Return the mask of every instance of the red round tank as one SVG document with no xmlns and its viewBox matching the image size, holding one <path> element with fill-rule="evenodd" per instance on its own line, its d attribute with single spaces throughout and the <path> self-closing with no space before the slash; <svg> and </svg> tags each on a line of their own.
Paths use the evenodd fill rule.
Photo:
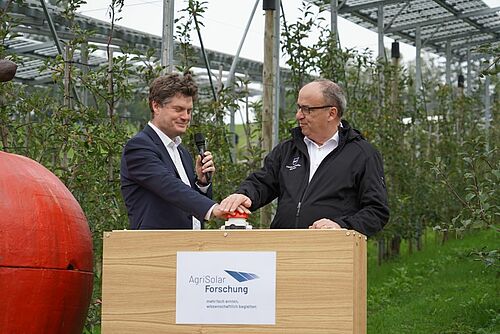
<svg viewBox="0 0 500 334">
<path fill-rule="evenodd" d="M 82 333 L 92 293 L 93 279 L 93 258 L 91 234 L 84 213 L 75 198 L 58 178 L 43 166 L 32 160 L 18 155 L 0 152 L 0 333 L 42 333 L 59 334 Z"/>
</svg>

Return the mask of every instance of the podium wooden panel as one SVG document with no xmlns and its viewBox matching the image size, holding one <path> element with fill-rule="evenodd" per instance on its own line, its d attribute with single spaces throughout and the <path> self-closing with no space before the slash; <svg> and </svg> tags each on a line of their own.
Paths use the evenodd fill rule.
<svg viewBox="0 0 500 334">
<path fill-rule="evenodd" d="M 102 334 L 171 333 L 201 333 L 205 334 L 248 333 L 260 334 L 267 333 L 366 333 L 366 238 L 357 232 L 342 230 L 232 230 L 170 231 L 114 231 L 104 233 L 104 246 L 102 288 Z M 176 325 L 176 261 L 177 251 L 276 251 L 276 325 Z"/>
</svg>

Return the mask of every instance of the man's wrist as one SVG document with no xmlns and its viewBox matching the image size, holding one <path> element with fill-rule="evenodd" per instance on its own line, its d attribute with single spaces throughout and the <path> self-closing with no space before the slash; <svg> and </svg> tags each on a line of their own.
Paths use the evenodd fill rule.
<svg viewBox="0 0 500 334">
<path fill-rule="evenodd" d="M 200 187 L 206 187 L 210 185 L 210 183 L 208 183 L 202 182 L 202 181 L 198 179 L 196 182 L 196 184 Z"/>
<path fill-rule="evenodd" d="M 205 216 L 205 220 L 209 220 L 213 217 L 215 217 L 214 211 L 217 209 L 218 205 L 216 202 L 208 211 Z"/>
</svg>

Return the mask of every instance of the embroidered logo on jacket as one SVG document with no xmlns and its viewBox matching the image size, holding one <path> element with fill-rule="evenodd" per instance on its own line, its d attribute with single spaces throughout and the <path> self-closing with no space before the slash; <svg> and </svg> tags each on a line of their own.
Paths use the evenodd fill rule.
<svg viewBox="0 0 500 334">
<path fill-rule="evenodd" d="M 380 179 L 383 187 L 386 188 L 386 185 L 385 180 L 383 176 L 380 176 Z"/>
<path fill-rule="evenodd" d="M 286 168 L 290 171 L 294 170 L 298 167 L 301 167 L 301 164 L 298 163 L 300 157 L 295 157 L 292 162 L 292 165 L 287 165 Z"/>
</svg>

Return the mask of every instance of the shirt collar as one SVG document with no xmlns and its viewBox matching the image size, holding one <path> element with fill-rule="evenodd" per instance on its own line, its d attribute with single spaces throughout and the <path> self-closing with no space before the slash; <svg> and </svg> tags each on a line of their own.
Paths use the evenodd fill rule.
<svg viewBox="0 0 500 334">
<path fill-rule="evenodd" d="M 337 143 L 338 145 L 339 139 L 339 132 L 337 131 L 331 138 L 326 141 L 321 145 L 319 145 L 315 142 L 309 138 L 305 136 L 304 139 L 304 143 L 305 141 L 306 145 L 313 145 L 318 148 L 330 144 Z"/>
<path fill-rule="evenodd" d="M 169 137 L 157 127 L 150 121 L 149 120 L 148 124 L 158 135 L 165 146 L 167 147 L 171 145 L 177 147 L 181 144 L 182 140 L 180 136 L 176 136 L 173 140 Z"/>
<path fill-rule="evenodd" d="M 316 143 L 312 140 L 306 136 L 304 136 L 304 139 L 303 139 L 307 146 L 311 144 L 319 148 L 320 147 L 325 146 L 325 145 L 330 143 L 331 141 L 337 143 L 338 145 L 339 139 L 339 131 L 337 130 L 333 136 L 331 138 L 324 142 L 321 146 Z M 339 128 L 343 128 L 342 122 L 339 123 Z"/>
</svg>

